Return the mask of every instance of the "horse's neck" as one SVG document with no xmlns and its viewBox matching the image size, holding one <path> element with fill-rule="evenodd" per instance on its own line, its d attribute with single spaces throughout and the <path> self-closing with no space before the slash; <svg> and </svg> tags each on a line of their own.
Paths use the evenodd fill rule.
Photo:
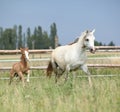
<svg viewBox="0 0 120 112">
<path fill-rule="evenodd" d="M 26 66 L 27 68 L 28 63 L 27 65 L 27 62 L 23 56 L 21 56 L 21 62 L 25 68 Z"/>
<path fill-rule="evenodd" d="M 85 34 L 82 34 L 79 38 L 78 42 L 76 43 L 81 43 L 79 44 L 83 45 Z"/>
<path fill-rule="evenodd" d="M 83 51 L 87 49 L 84 48 L 84 37 L 80 37 L 77 43 L 76 42 L 76 46 L 78 49 Z"/>
</svg>

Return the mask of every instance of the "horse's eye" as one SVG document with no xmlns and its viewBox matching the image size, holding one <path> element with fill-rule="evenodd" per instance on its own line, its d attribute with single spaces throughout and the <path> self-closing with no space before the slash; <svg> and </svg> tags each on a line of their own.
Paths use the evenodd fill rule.
<svg viewBox="0 0 120 112">
<path fill-rule="evenodd" d="M 89 39 L 86 39 L 86 41 L 89 41 Z"/>
</svg>

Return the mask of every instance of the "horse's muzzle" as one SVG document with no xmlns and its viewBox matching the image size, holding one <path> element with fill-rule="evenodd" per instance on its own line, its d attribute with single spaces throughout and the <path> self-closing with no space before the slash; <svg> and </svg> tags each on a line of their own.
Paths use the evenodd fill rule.
<svg viewBox="0 0 120 112">
<path fill-rule="evenodd" d="M 29 58 L 25 58 L 28 63 L 30 60 Z"/>
<path fill-rule="evenodd" d="M 95 53 L 95 49 L 91 48 L 90 47 L 90 52 L 94 54 Z"/>
</svg>

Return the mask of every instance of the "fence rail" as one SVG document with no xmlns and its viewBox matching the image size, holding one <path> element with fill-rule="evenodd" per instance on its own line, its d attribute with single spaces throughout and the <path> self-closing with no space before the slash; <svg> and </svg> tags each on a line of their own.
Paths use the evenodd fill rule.
<svg viewBox="0 0 120 112">
<path fill-rule="evenodd" d="M 114 52 L 118 51 L 116 52 L 120 51 L 120 46 L 96 46 L 96 51 L 99 52 L 103 51 L 107 52 L 105 51 L 110 52 L 108 51 L 112 52 L 113 50 Z M 111 68 L 116 67 L 120 67 L 120 64 L 88 64 L 88 67 L 92 67 L 99 68 L 110 67 L 108 68 L 113 67 Z M 45 50 L 42 49 L 40 50 L 29 50 L 30 54 L 37 54 L 40 53 L 38 54 L 50 53 L 54 50 L 52 49 L 43 49 Z M 20 50 L 0 50 L 0 54 L 2 55 L 6 54 L 10 55 L 8 54 L 19 54 L 20 52 Z M 30 67 L 31 70 L 43 70 L 47 68 L 47 66 L 38 66 L 34 67 Z M 43 58 L 45 59 L 42 58 L 40 59 L 31 59 L 31 61 L 48 61 L 51 59 L 49 58 Z M 0 62 L 11 62 L 18 61 L 20 60 L 0 60 Z M 0 67 L 0 70 L 9 70 L 12 68 L 10 67 Z M 110 58 L 114 58 L 112 57 L 106 57 L 108 59 Z M 99 59 L 99 57 L 96 57 L 95 59 Z M 115 58 L 119 58 L 120 57 L 113 57 Z M 90 59 L 94 59 L 94 58 L 90 58 Z M 104 57 L 102 57 L 102 58 L 106 58 Z"/>
<path fill-rule="evenodd" d="M 93 68 L 120 68 L 120 64 L 88 64 L 88 67 Z M 46 66 L 38 66 L 34 67 L 32 66 L 31 65 L 30 70 L 44 70 L 48 67 Z M 12 68 L 10 67 L 0 67 L 0 70 L 10 70 Z"/>
<path fill-rule="evenodd" d="M 116 52 L 120 51 L 120 46 L 97 46 L 95 47 L 96 51 L 100 52 L 98 51 L 102 52 L 101 51 L 105 52 L 108 51 L 108 52 L 111 51 L 109 52 L 115 51 Z M 35 50 L 29 50 L 30 54 L 41 53 L 50 53 L 54 50 L 52 49 L 37 49 Z M 6 54 L 20 54 L 20 50 L 0 50 L 0 54 L 3 54 L 1 55 Z"/>
<path fill-rule="evenodd" d="M 96 60 L 109 59 L 120 59 L 120 57 L 89 57 L 88 60 L 93 60 L 98 59 Z M 50 61 L 50 58 L 38 58 L 40 59 L 36 58 L 38 59 L 30 59 L 30 62 L 41 61 L 45 61 L 43 62 L 47 61 Z M 0 60 L 0 63 L 9 62 L 19 62 L 21 60 L 19 59 L 6 60 L 2 60 L 4 59 Z"/>
<path fill-rule="evenodd" d="M 38 50 L 29 50 L 30 55 L 31 54 L 44 53 L 50 53 L 54 50 L 52 49 L 42 49 Z M 19 50 L 0 50 L 0 54 L 4 55 L 5 54 L 20 54 L 22 52 Z"/>
</svg>

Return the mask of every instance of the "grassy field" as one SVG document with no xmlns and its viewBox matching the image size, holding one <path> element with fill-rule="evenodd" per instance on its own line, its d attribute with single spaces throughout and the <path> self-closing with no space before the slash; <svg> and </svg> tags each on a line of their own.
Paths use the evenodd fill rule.
<svg viewBox="0 0 120 112">
<path fill-rule="evenodd" d="M 64 84 L 63 83 L 64 76 L 60 77 L 59 84 L 55 84 L 54 81 L 54 75 L 49 81 L 49 79 L 45 77 L 45 71 L 35 70 L 37 71 L 31 71 L 31 76 L 33 77 L 35 76 L 40 78 L 30 79 L 30 83 L 26 83 L 26 87 L 23 87 L 21 82 L 18 82 L 15 78 L 14 80 L 12 84 L 13 85 L 8 85 L 9 80 L 0 80 L 0 111 L 5 112 L 120 112 L 120 69 L 118 68 L 104 68 L 100 69 L 90 68 L 90 70 L 91 74 L 96 75 L 101 74 L 99 75 L 103 75 L 114 74 L 119 76 L 111 77 L 92 77 L 93 87 L 90 88 L 88 82 L 87 78 L 78 78 L 73 77 L 71 73 L 69 74 L 69 78 L 67 82 Z M 93 58 L 102 57 L 106 57 L 106 59 L 102 59 L 88 60 L 88 63 L 107 64 L 120 64 L 119 58 L 117 59 L 118 58 L 107 59 L 107 57 L 114 57 L 112 56 L 119 57 L 120 53 L 116 52 L 117 53 L 99 53 L 99 52 L 94 55 L 88 54 L 88 57 Z M 7 59 L 19 59 L 21 55 L 0 55 L 0 60 Z M 0 78 L 7 77 L 9 76 L 9 71 L 5 72 L 4 71 L 0 71 Z M 38 55 L 38 54 L 34 56 L 30 55 L 30 59 L 34 57 L 35 58 L 49 57 L 47 56 L 49 55 Z M 33 66 L 38 66 L 46 64 L 47 63 L 35 62 L 30 64 Z M 8 66 L 12 66 L 13 63 L 0 63 L 0 67 Z M 85 76 L 85 74 L 81 70 L 76 72 L 77 76 Z"/>
<path fill-rule="evenodd" d="M 8 80 L 0 80 L 0 110 L 2 110 L 2 112 L 120 112 L 120 76 L 112 77 L 93 77 L 92 79 L 93 85 L 90 89 L 87 78 L 73 78 L 71 74 L 69 75 L 70 77 L 66 83 L 64 84 L 62 83 L 63 79 L 63 76 L 59 81 L 59 85 L 54 83 L 54 77 L 50 78 L 52 79 L 48 79 L 43 75 L 45 75 L 43 71 L 33 71 L 31 76 L 36 76 L 40 75 L 44 77 L 41 77 L 36 79 L 32 79 L 31 78 L 30 83 L 26 83 L 26 85 L 23 89 L 22 83 L 15 80 L 13 81 L 12 86 L 8 85 Z M 96 72 L 102 74 L 108 74 L 112 72 L 113 73 L 119 74 L 120 72 L 118 69 L 117 72 L 116 72 L 110 69 L 108 70 L 93 70 L 91 69 L 92 74 L 96 74 Z M 86 75 L 81 71 L 77 71 L 77 75 Z M 8 72 L 4 73 L 5 72 L 1 73 L 1 76 L 8 76 Z"/>
</svg>

